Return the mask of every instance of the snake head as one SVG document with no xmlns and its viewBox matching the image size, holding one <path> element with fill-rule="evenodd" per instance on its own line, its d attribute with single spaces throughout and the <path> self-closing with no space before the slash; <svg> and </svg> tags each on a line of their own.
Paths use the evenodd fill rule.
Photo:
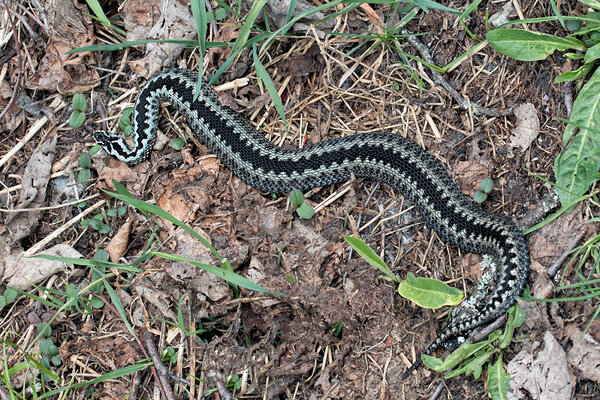
<svg viewBox="0 0 600 400">
<path fill-rule="evenodd" d="M 116 142 L 116 138 L 112 135 L 104 131 L 96 131 L 93 133 L 93 137 L 97 144 L 105 150 L 108 154 L 113 154 L 114 150 L 114 145 Z"/>
</svg>

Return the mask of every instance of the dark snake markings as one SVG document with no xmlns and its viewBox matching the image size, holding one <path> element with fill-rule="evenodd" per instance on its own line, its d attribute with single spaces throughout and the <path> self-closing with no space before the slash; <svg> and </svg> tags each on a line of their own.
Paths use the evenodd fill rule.
<svg viewBox="0 0 600 400">
<path fill-rule="evenodd" d="M 127 163 L 136 163 L 147 156 L 154 142 L 161 101 L 169 101 L 187 120 L 193 131 L 233 173 L 249 185 L 265 192 L 286 193 L 296 189 L 303 190 L 348 181 L 353 175 L 381 181 L 400 191 L 418 210 L 424 219 L 444 240 L 466 251 L 490 255 L 494 261 L 484 274 L 471 297 L 461 303 L 435 339 L 423 353 L 430 354 L 440 346 L 455 348 L 476 328 L 493 320 L 505 313 L 522 291 L 529 271 L 529 259 L 526 244 L 520 231 L 511 220 L 483 211 L 461 192 L 438 161 L 414 143 L 392 133 L 367 133 L 329 140 L 299 149 L 283 149 L 271 143 L 246 120 L 230 109 L 221 105 L 213 91 L 204 83 L 197 100 L 193 102 L 197 76 L 189 70 L 167 70 L 154 75 L 141 90 L 134 109 L 132 128 L 134 146 L 131 150 L 120 136 L 98 131 L 94 133 L 95 140 L 109 154 Z M 420 356 L 409 370 L 416 368 L 421 362 Z"/>
</svg>

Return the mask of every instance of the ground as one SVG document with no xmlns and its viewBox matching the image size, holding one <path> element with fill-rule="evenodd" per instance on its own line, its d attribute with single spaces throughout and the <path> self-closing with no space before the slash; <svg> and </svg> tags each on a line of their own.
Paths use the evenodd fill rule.
<svg viewBox="0 0 600 400">
<path fill-rule="evenodd" d="M 34 327 L 49 321 L 61 364 L 51 367 L 64 383 L 44 382 L 46 390 L 90 380 L 146 360 L 151 352 L 171 348 L 177 358 L 164 362 L 172 373 L 196 385 L 170 379 L 163 380 L 180 398 L 198 397 L 235 375 L 241 380 L 235 396 L 250 399 L 429 399 L 443 381 L 440 398 L 488 399 L 487 384 L 470 376 L 442 380 L 442 376 L 423 367 L 408 378 L 401 377 L 407 366 L 435 337 L 449 309 L 423 310 L 397 294 L 396 288 L 347 246 L 344 235 L 359 236 L 377 251 L 396 274 L 437 278 L 469 293 L 481 275 L 480 259 L 443 243 L 397 191 L 366 179 L 312 190 L 304 195 L 317 212 L 312 219 L 300 219 L 286 197 L 259 192 L 238 179 L 201 143 L 194 140 L 184 118 L 164 106 L 158 147 L 145 162 L 129 166 L 98 152 L 89 167 L 78 161 L 94 145 L 90 132 L 103 125 L 115 132 L 122 109 L 134 102 L 140 87 L 155 69 L 179 66 L 198 70 L 198 50 L 163 48 L 151 53 L 150 45 L 109 52 L 94 51 L 67 56 L 63 52 L 76 47 L 126 40 L 89 18 L 87 5 L 69 1 L 18 6 L 3 20 L 2 119 L 0 127 L 1 180 L 6 189 L 0 192 L 3 209 L 36 208 L 36 212 L 2 213 L 3 282 L 30 292 L 0 310 L 3 338 L 40 358 Z M 513 143 L 514 127 L 525 124 L 514 115 L 490 117 L 463 110 L 424 65 L 404 58 L 395 46 L 369 43 L 350 53 L 363 38 L 327 35 L 311 30 L 277 38 L 262 58 L 284 105 L 288 131 L 253 69 L 253 51 L 244 51 L 219 79 L 221 84 L 248 77 L 248 84 L 218 93 L 221 102 L 244 115 L 273 142 L 292 148 L 360 132 L 389 131 L 412 139 L 439 160 L 465 193 L 471 197 L 484 177 L 491 177 L 495 186 L 482 207 L 490 212 L 507 215 L 522 226 L 551 188 L 541 178 L 552 181 L 554 159 L 562 147 L 561 136 L 567 114 L 566 86 L 554 82 L 555 76 L 572 67 L 559 53 L 537 63 L 517 62 L 484 45 L 444 77 L 469 102 L 501 111 L 531 103 L 539 122 L 539 133 L 524 149 Z M 89 259 L 105 248 L 114 262 L 134 262 L 151 242 L 155 250 L 220 265 L 209 249 L 170 222 L 123 206 L 99 189 L 114 190 L 112 180 L 120 181 L 135 197 L 153 203 L 188 224 L 230 262 L 235 272 L 280 295 L 233 289 L 222 280 L 187 263 L 155 257 L 135 265 L 136 274 L 112 267 L 102 273 L 118 300 L 105 288 L 94 292 L 107 304 L 89 311 L 50 305 L 41 288 L 57 290 L 52 297 L 64 302 L 68 283 L 82 289 L 98 278 L 89 268 L 20 257 L 50 250 L 56 255 Z M 529 316 L 502 357 L 506 363 L 524 354 L 542 354 L 557 343 L 550 357 L 568 379 L 564 384 L 576 399 L 600 399 L 600 380 L 576 361 L 575 349 L 592 348 L 581 335 L 596 310 L 594 302 L 523 303 Z M 446 66 L 486 36 L 486 9 L 491 16 L 507 4 L 482 2 L 464 26 L 453 13 L 434 10 L 419 13 L 406 27 L 426 46 L 436 66 Z M 566 252 L 574 236 L 583 242 L 596 234 L 593 225 L 578 233 L 594 213 L 588 205 L 527 237 L 533 267 L 528 282 L 537 297 L 556 297 L 545 277 L 547 268 Z M 158 398 L 160 371 L 146 370 L 70 389 L 68 398 Z M 115 1 L 101 3 L 114 22 L 123 20 L 129 34 L 145 24 L 152 28 L 160 18 L 176 18 L 182 26 L 190 16 L 187 3 L 172 3 L 179 16 L 163 16 L 160 2 L 131 0 L 118 9 Z M 376 3 L 344 14 L 324 30 L 363 35 L 389 16 L 389 6 Z M 86 95 L 85 125 L 75 130 L 68 125 L 73 94 Z M 231 53 L 218 47 L 205 54 L 205 75 L 213 75 Z M 27 392 L 25 380 L 40 379 L 36 370 L 13 374 L 0 388 Z M 233 42 L 241 30 L 229 13 L 213 41 Z M 536 3 L 521 10 L 527 18 L 552 15 L 550 5 Z M 26 360 L 16 348 L 5 345 L 3 369 Z M 538 382 L 539 394 L 521 381 L 522 398 L 548 398 L 548 387 Z M 177 135 L 190 138 L 181 152 L 165 145 Z M 406 53 L 424 58 L 407 40 L 399 42 Z M 187 335 L 173 323 L 203 329 L 196 335 Z M 564 14 L 583 12 L 579 5 L 562 4 Z M 600 325 L 591 323 L 590 340 L 600 340 Z M 209 393 L 207 398 L 225 398 L 231 387 Z M 549 23 L 535 28 L 555 33 L 561 25 Z M 565 282 L 575 281 L 573 267 L 564 271 Z M 72 199 L 88 199 L 84 207 L 75 207 Z M 21 149 L 15 146 L 30 132 L 34 132 Z M 95 217 L 100 227 L 79 220 Z M 411 74 L 416 74 L 425 84 L 421 89 Z M 513 363 L 515 383 L 521 367 Z M 82 183 L 80 170 L 91 174 Z"/>
</svg>

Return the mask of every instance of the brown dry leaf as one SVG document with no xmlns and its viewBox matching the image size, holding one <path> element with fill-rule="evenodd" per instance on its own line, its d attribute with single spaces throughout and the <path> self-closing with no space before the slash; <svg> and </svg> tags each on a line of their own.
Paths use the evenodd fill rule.
<svg viewBox="0 0 600 400">
<path fill-rule="evenodd" d="M 484 165 L 478 161 L 462 161 L 457 163 L 453 170 L 455 179 L 462 192 L 472 197 L 474 193 L 478 190 L 480 184 L 483 179 L 490 176 L 490 171 L 488 166 Z"/>
<path fill-rule="evenodd" d="M 572 346 L 567 353 L 567 358 L 570 364 L 575 368 L 582 372 L 583 378 L 593 380 L 600 385 L 600 343 L 594 340 L 592 336 L 588 334 L 584 335 L 582 331 L 578 329 L 576 325 L 570 324 L 565 329 L 565 333 L 571 340 Z"/>
<path fill-rule="evenodd" d="M 127 164 L 111 159 L 110 159 L 107 165 L 106 164 L 98 174 L 97 185 L 99 188 L 113 191 L 112 179 L 126 186 L 129 191 L 135 195 L 140 194 L 142 191 L 145 180 L 144 176 L 145 172 L 140 165 L 130 168 Z"/>
<path fill-rule="evenodd" d="M 547 268 L 551 265 L 557 257 L 560 257 L 569 245 L 575 232 L 577 232 L 583 224 L 582 207 L 578 206 L 570 213 L 562 215 L 558 218 L 532 234 L 528 241 L 530 253 L 531 257 Z"/>
<path fill-rule="evenodd" d="M 511 141 L 510 145 L 514 148 L 518 147 L 524 152 L 538 136 L 540 128 L 540 124 L 536 109 L 532 103 L 526 103 L 520 105 L 514 109 L 514 114 L 516 117 L 519 125 L 513 129 L 510 139 Z"/>
<path fill-rule="evenodd" d="M 509 362 L 507 369 L 508 373 L 511 377 L 509 399 L 516 399 L 529 398 L 520 390 L 525 390 L 533 399 L 544 400 L 570 399 L 576 382 L 569 368 L 565 351 L 550 332 L 546 331 L 544 338 L 544 348 L 540 351 L 523 350 Z M 533 346 L 540 346 L 536 341 Z"/>
<path fill-rule="evenodd" d="M 8 255 L 2 260 L 4 265 L 4 274 L 1 279 L 8 285 L 17 289 L 26 290 L 30 289 L 32 284 L 36 284 L 59 272 L 73 269 L 73 264 L 54 261 L 38 258 L 26 258 L 21 255 Z M 59 257 L 82 258 L 82 255 L 69 245 L 63 244 L 58 244 L 46 250 L 42 253 Z"/>
<path fill-rule="evenodd" d="M 197 39 L 195 24 L 187 1 L 177 0 L 128 0 L 123 7 L 124 21 L 127 34 L 127 41 L 154 39 Z M 146 46 L 146 53 L 143 58 L 128 62 L 129 66 L 139 75 L 147 78 L 157 72 L 164 66 L 170 65 L 183 51 L 184 46 L 170 43 L 151 43 Z"/>
<path fill-rule="evenodd" d="M 162 195 L 157 200 L 157 206 L 184 223 L 189 220 L 194 214 L 198 207 L 197 205 L 193 205 L 186 201 L 180 191 L 175 192 L 173 188 L 173 182 L 171 182 Z M 162 220 L 164 224 L 168 227 L 170 236 L 173 234 L 175 227 L 172 223 L 166 220 Z"/>
<path fill-rule="evenodd" d="M 111 261 L 117 263 L 126 250 L 131 229 L 131 220 L 128 218 L 125 223 L 121 226 L 117 232 L 108 244 L 105 249 L 108 253 Z"/>
<path fill-rule="evenodd" d="M 481 265 L 482 258 L 479 254 L 469 253 L 462 258 L 460 262 L 462 266 L 461 270 L 468 271 L 470 276 L 477 280 L 481 277 L 483 273 L 483 269 Z"/>
<path fill-rule="evenodd" d="M 281 75 L 286 76 L 299 77 L 311 75 L 316 69 L 316 65 L 318 61 L 318 55 L 320 54 L 320 50 L 318 46 L 314 45 L 305 53 L 295 53 L 283 60 L 281 67 Z"/>
<path fill-rule="evenodd" d="M 93 27 L 87 6 L 72 0 L 51 0 L 46 3 L 46 10 L 51 28 L 51 35 L 46 45 L 46 51 L 34 78 L 27 86 L 33 88 L 53 91 L 57 90 L 61 93 L 71 95 L 88 91 L 100 84 L 99 76 L 96 69 L 88 67 L 97 63 L 86 59 L 92 56 L 90 52 L 71 54 L 65 53 L 72 49 L 93 44 L 95 40 L 93 32 Z"/>
</svg>

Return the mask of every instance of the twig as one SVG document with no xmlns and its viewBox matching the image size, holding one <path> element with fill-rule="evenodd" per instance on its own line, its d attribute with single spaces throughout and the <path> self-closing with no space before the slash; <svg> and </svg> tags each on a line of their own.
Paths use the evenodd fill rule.
<svg viewBox="0 0 600 400">
<path fill-rule="evenodd" d="M 514 105 L 502 111 L 495 108 L 484 108 L 477 104 L 466 99 L 446 80 L 443 77 L 439 72 L 430 68 L 434 81 L 448 91 L 462 109 L 467 110 L 472 109 L 475 115 L 483 115 L 497 117 L 511 115 Z M 417 37 L 407 30 L 402 30 L 402 34 L 407 35 L 408 42 L 418 50 L 424 60 L 430 64 L 435 64 L 426 45 L 421 42 Z"/>
<path fill-rule="evenodd" d="M 576 236 L 572 238 L 567 247 L 562 254 L 547 270 L 547 275 L 552 279 L 553 279 L 564 262 L 571 252 L 583 237 L 586 232 L 586 227 L 582 226 L 579 230 Z"/>
<path fill-rule="evenodd" d="M 144 329 L 143 332 L 143 339 L 145 347 L 153 362 L 159 377 L 160 385 L 164 390 L 165 397 L 169 400 L 175 400 L 175 396 L 171 387 L 168 381 L 169 370 L 164 364 L 158 354 L 156 350 L 154 342 L 152 336 L 148 331 Z"/>
<path fill-rule="evenodd" d="M 221 400 L 238 400 L 231 394 L 230 394 L 225 385 L 219 380 L 215 380 L 214 382 L 217 387 L 218 392 L 221 397 Z"/>
<path fill-rule="evenodd" d="M 214 37 L 218 36 L 218 27 L 216 23 L 216 14 L 214 19 L 212 20 L 211 25 L 213 31 L 213 35 Z M 210 0 L 205 0 L 206 8 L 209 13 L 214 13 Z"/>
<path fill-rule="evenodd" d="M 23 256 L 28 257 L 33 255 L 40 251 L 49 243 L 68 229 L 73 225 L 78 222 L 86 216 L 102 206 L 108 202 L 106 200 L 102 200 L 85 210 L 80 214 L 73 218 L 39 242 L 34 245 L 22 254 Z"/>
<path fill-rule="evenodd" d="M 91 195 L 87 197 L 77 200 L 73 202 L 52 206 L 33 208 L 8 209 L 1 209 L 0 207 L 0 212 L 12 213 L 23 212 L 29 212 L 44 211 L 62 208 L 71 206 L 95 198 L 99 197 L 100 195 L 98 192 L 97 194 Z"/>
<path fill-rule="evenodd" d="M 517 222 L 517 224 L 521 230 L 526 230 L 533 226 L 543 219 L 549 212 L 558 207 L 560 204 L 557 188 L 552 187 L 549 191 L 538 203 L 535 208 L 527 212 L 525 216 Z"/>
<path fill-rule="evenodd" d="M 13 18 L 8 17 L 11 24 L 13 33 L 13 38 L 15 42 L 16 51 L 18 58 L 18 73 L 17 80 L 13 89 L 11 97 L 4 109 L 0 114 L 0 120 L 6 114 L 16 99 L 18 90 L 21 84 L 22 72 L 21 64 L 22 62 L 20 54 L 21 47 L 21 43 L 18 37 L 18 33 L 15 26 Z M 5 3 L 4 5 L 6 10 L 10 13 L 11 11 Z"/>
</svg>

